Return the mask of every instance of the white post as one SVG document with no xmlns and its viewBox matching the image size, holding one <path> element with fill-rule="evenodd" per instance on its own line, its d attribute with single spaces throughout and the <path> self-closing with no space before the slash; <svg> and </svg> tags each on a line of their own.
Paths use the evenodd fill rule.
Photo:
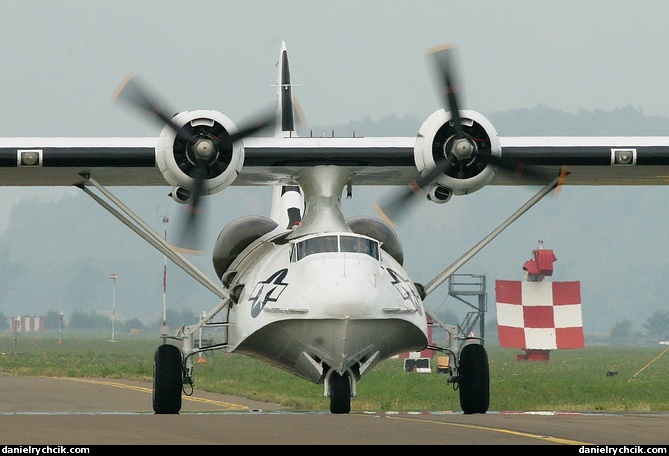
<svg viewBox="0 0 669 456">
<path fill-rule="evenodd" d="M 64 312 L 61 310 L 59 313 L 59 344 L 62 344 L 62 328 Z"/>
<path fill-rule="evenodd" d="M 163 341 L 165 344 L 166 337 L 169 331 L 167 324 L 166 317 L 166 292 L 167 270 L 167 257 L 165 254 L 163 257 L 164 262 L 163 275 L 163 324 L 161 330 L 161 334 L 163 337 Z M 168 215 L 163 215 L 164 233 L 164 238 L 167 243 L 167 228 L 169 221 Z"/>
<path fill-rule="evenodd" d="M 115 293 L 115 283 L 118 276 L 118 275 L 113 273 L 109 275 L 109 277 L 112 281 L 112 291 L 113 289 L 112 298 L 112 328 L 111 341 L 115 341 L 115 300 L 116 302 Z"/>
</svg>

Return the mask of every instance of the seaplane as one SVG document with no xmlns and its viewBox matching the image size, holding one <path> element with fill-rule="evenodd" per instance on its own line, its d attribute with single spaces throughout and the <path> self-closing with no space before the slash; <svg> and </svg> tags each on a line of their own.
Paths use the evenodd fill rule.
<svg viewBox="0 0 669 456">
<path fill-rule="evenodd" d="M 456 388 L 463 414 L 487 414 L 490 404 L 489 362 L 483 339 L 440 320 L 425 304 L 426 298 L 499 234 L 541 200 L 562 185 L 666 185 L 669 159 L 669 137 L 501 137 L 483 114 L 461 108 L 455 74 L 455 47 L 446 44 L 427 51 L 434 66 L 444 107 L 427 116 L 414 137 L 367 137 L 354 134 L 348 137 L 298 135 L 299 116 L 294 102 L 286 43 L 280 43 L 275 107 L 242 126 L 217 110 L 174 111 L 136 75 L 131 75 L 115 90 L 114 99 L 162 126 L 159 137 L 0 138 L 0 183 L 10 186 L 76 186 L 213 294 L 211 307 L 198 322 L 186 322 L 173 334 L 162 334 L 153 359 L 153 409 L 156 414 L 179 414 L 185 387 L 194 385 L 195 357 L 203 351 L 219 350 L 250 356 L 292 373 L 299 378 L 322 386 L 331 414 L 348 414 L 360 380 L 378 364 L 401 353 L 429 349 L 448 355 L 447 382 Z M 395 226 L 418 198 L 441 205 L 456 197 L 463 197 L 490 185 L 504 186 L 525 185 L 538 187 L 538 191 L 508 219 L 427 283 L 415 283 L 404 268 L 404 251 Z M 239 217 L 221 229 L 211 253 L 214 277 L 195 267 L 188 257 L 201 251 L 199 233 L 204 213 L 202 202 L 230 186 L 268 186 L 272 200 L 270 214 Z M 114 186 L 166 186 L 170 198 L 183 206 L 186 222 L 177 242 L 167 242 L 110 191 Z M 382 186 L 389 191 L 378 203 L 377 216 L 344 214 L 341 202 L 359 186 Z M 196 336 L 205 327 L 219 328 L 224 340 L 202 348 Z M 448 336 L 443 347 L 434 345 L 429 336 L 429 325 L 441 326 Z"/>
</svg>

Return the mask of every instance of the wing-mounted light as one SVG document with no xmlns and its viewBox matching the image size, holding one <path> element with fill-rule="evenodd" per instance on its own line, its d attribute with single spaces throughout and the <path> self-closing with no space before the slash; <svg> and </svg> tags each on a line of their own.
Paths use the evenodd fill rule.
<svg viewBox="0 0 669 456">
<path fill-rule="evenodd" d="M 244 159 L 243 141 L 230 142 L 221 140 L 228 137 L 234 137 L 238 132 L 236 125 L 226 116 L 219 112 L 207 110 L 181 112 L 172 118 L 173 124 L 163 128 L 156 147 L 157 164 L 166 181 L 176 187 L 172 194 L 180 196 L 174 200 L 186 203 L 192 196 L 188 194 L 196 185 L 194 175 L 198 172 L 203 173 L 201 184 L 201 196 L 215 193 L 230 185 L 236 178 L 243 165 Z"/>
<path fill-rule="evenodd" d="M 440 203 L 448 201 L 452 195 L 464 195 L 480 189 L 490 182 L 495 174 L 501 151 L 500 141 L 492 124 L 479 112 L 464 110 L 460 111 L 460 131 L 455 127 L 451 113 L 442 108 L 429 116 L 419 129 L 414 150 L 415 163 L 422 176 L 429 176 L 433 179 L 428 199 Z"/>
</svg>

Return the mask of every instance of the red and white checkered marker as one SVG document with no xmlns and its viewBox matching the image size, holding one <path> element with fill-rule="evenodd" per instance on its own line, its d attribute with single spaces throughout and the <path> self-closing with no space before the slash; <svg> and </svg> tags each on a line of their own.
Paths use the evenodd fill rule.
<svg viewBox="0 0 669 456">
<path fill-rule="evenodd" d="M 496 304 L 499 342 L 501 346 L 529 350 L 543 350 L 584 348 L 584 340 L 581 307 L 580 282 L 516 281 L 496 280 Z"/>
</svg>

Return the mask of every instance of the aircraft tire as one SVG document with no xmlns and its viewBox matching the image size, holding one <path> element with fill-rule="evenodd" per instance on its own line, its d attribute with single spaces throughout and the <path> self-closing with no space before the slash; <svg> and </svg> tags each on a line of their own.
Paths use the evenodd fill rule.
<svg viewBox="0 0 669 456">
<path fill-rule="evenodd" d="M 490 395 L 489 386 L 489 366 L 487 353 L 483 345 L 477 344 L 468 344 L 463 347 L 460 356 L 459 382 L 460 404 L 464 414 L 487 413 L 489 406 Z"/>
<path fill-rule="evenodd" d="M 182 403 L 182 361 L 181 353 L 178 347 L 168 344 L 164 344 L 159 346 L 154 355 L 153 378 L 153 393 L 152 397 L 153 405 L 153 409 L 156 414 L 179 414 Z"/>
<path fill-rule="evenodd" d="M 334 414 L 345 414 L 350 412 L 351 386 L 350 381 L 347 374 L 341 375 L 336 372 L 333 372 L 330 378 L 330 411 Z"/>
</svg>

